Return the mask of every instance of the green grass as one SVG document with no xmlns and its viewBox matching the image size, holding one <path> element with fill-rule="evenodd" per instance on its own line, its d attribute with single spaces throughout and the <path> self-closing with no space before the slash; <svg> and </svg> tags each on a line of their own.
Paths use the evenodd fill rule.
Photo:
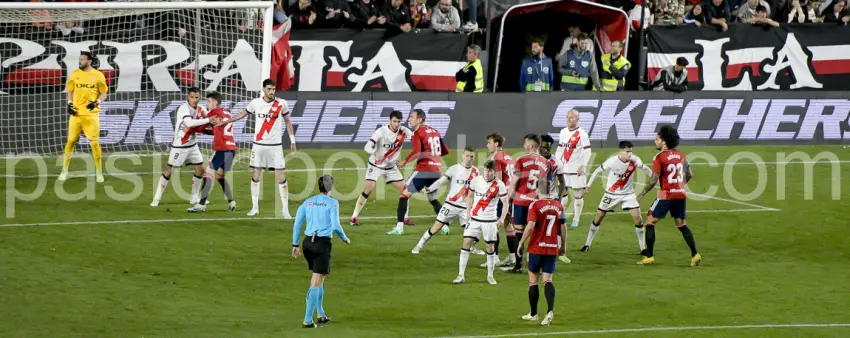
<svg viewBox="0 0 850 338">
<path fill-rule="evenodd" d="M 75 178 L 58 185 L 53 176 L 40 178 L 35 161 L 5 159 L 6 176 L 0 183 L 8 207 L 12 189 L 28 194 L 43 185 L 43 192 L 32 201 L 15 201 L 13 219 L 6 207 L 0 230 L 0 329 L 4 337 L 102 336 L 236 337 L 277 336 L 369 337 L 487 335 L 662 327 L 819 323 L 850 323 L 850 291 L 846 288 L 850 277 L 850 219 L 844 202 L 833 199 L 833 186 L 842 187 L 841 180 L 831 181 L 832 166 L 837 166 L 840 178 L 850 177 L 850 164 L 785 164 L 784 198 L 778 194 L 780 164 L 765 164 L 761 174 L 755 165 L 719 166 L 695 165 L 691 189 L 700 193 L 717 184 L 717 199 L 690 198 L 688 221 L 705 260 L 699 268 L 688 268 L 688 249 L 669 219 L 658 225 L 656 266 L 636 266 L 637 244 L 629 215 L 609 215 L 588 254 L 575 251 L 583 244 L 591 215 L 584 215 L 578 230 L 569 232 L 571 265 L 558 265 L 556 322 L 547 329 L 518 320 L 527 310 L 527 277 L 497 273 L 497 286 L 486 285 L 482 256 L 471 257 L 465 285 L 450 285 L 456 273 L 461 230 L 454 224 L 451 235 L 434 237 L 419 257 L 408 253 L 433 219 L 429 204 L 421 200 L 412 201 L 410 213 L 416 222 L 402 237 L 385 236 L 394 219 L 363 219 L 361 228 L 344 226 L 353 243 L 349 246 L 334 241 L 332 272 L 326 283 L 325 307 L 335 322 L 313 331 L 300 329 L 309 277 L 305 262 L 290 258 L 291 222 L 273 218 L 276 190 L 272 174 L 265 174 L 261 219 L 244 219 L 250 204 L 249 173 L 243 170 L 232 175 L 239 210 L 228 214 L 217 186 L 206 214 L 187 214 L 188 204 L 172 189 L 178 180 L 188 190 L 188 172 L 174 177 L 159 208 L 148 207 L 158 174 L 139 174 L 141 194 L 127 201 L 113 201 L 105 189 L 122 194 L 133 192 L 132 176 L 108 176 L 105 184 L 94 186 L 93 194 L 75 201 L 62 200 L 57 194 L 83 192 L 93 179 Z M 646 332 L 624 332 L 616 335 L 641 337 L 720 336 L 761 336 L 847 337 L 850 327 L 798 327 Z M 741 150 L 753 153 L 766 162 L 775 162 L 779 152 L 832 153 L 841 161 L 850 161 L 850 154 L 842 147 L 685 147 L 685 153 L 708 152 L 722 163 Z M 352 197 L 341 201 L 343 221 L 348 218 L 361 188 L 362 170 L 335 170 L 337 195 Z M 398 193 L 382 185 L 361 216 L 394 217 Z M 297 171 L 288 173 L 292 194 L 314 193 L 316 172 Z M 116 161 L 118 169 L 146 173 L 160 171 L 165 158 L 142 157 L 134 166 L 128 158 Z M 585 213 L 595 212 L 602 190 L 599 180 L 586 198 Z M 725 182 L 744 194 L 758 187 L 764 182 L 764 193 L 741 204 Z M 321 169 L 335 151 L 303 151 Z M 805 198 L 805 167 L 812 168 L 811 198 Z M 655 150 L 640 147 L 635 152 L 649 163 Z M 617 150 L 596 148 L 596 164 Z M 45 162 L 49 175 L 60 171 L 54 157 Z M 340 160 L 334 168 L 356 168 L 356 161 Z M 84 161 L 75 158 L 72 171 L 85 172 Z M 289 169 L 305 169 L 303 161 L 289 160 Z M 125 220 L 164 220 L 134 224 Z M 34 226 L 34 223 L 81 223 Z M 641 202 L 645 208 L 653 201 L 649 196 Z M 290 201 L 293 215 L 300 201 Z M 455 163 L 454 153 L 445 161 Z M 247 169 L 242 161 L 236 169 Z"/>
</svg>

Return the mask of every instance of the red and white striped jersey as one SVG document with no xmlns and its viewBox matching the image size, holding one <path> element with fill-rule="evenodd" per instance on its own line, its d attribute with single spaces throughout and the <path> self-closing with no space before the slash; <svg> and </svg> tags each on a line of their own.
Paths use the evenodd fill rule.
<svg viewBox="0 0 850 338">
<path fill-rule="evenodd" d="M 253 114 L 255 118 L 255 125 L 253 143 L 263 145 L 282 145 L 283 127 L 283 117 L 290 113 L 289 108 L 285 100 L 277 98 L 269 103 L 262 97 L 252 100 L 245 109 L 249 113 Z"/>
<path fill-rule="evenodd" d="M 393 131 L 388 125 L 384 125 L 374 132 L 364 148 L 368 152 L 370 152 L 369 162 L 376 167 L 386 169 L 391 168 L 396 165 L 399 158 L 404 141 L 408 138 L 412 137 L 413 133 L 409 128 L 402 126 L 397 130 Z M 380 156 L 381 160 L 377 161 L 376 156 Z"/>
<path fill-rule="evenodd" d="M 632 155 L 628 161 L 623 161 L 618 155 L 614 155 L 606 160 L 601 166 L 602 169 L 608 171 L 608 177 L 606 185 L 606 192 L 613 194 L 633 194 L 635 183 L 635 172 L 638 170 L 648 171 L 639 157 Z"/>
<path fill-rule="evenodd" d="M 448 194 L 445 202 L 458 207 L 465 208 L 466 206 L 466 198 L 469 192 L 469 185 L 474 178 L 479 176 L 479 171 L 476 167 L 472 166 L 468 168 L 463 166 L 462 164 L 455 164 L 448 169 L 444 175 L 450 180 L 450 186 Z"/>
<path fill-rule="evenodd" d="M 561 164 L 561 169 L 564 174 L 576 174 L 579 167 L 586 166 L 590 158 L 590 152 L 585 153 L 585 149 L 590 150 L 591 146 L 588 135 L 585 130 L 579 127 L 573 130 L 566 128 L 562 129 L 559 136 L 559 145 L 555 155 Z"/>
<path fill-rule="evenodd" d="M 501 180 L 497 179 L 487 182 L 483 176 L 476 176 L 470 183 L 469 188 L 474 194 L 472 206 L 467 206 L 467 208 L 472 208 L 471 215 L 475 220 L 487 222 L 494 222 L 498 220 L 497 211 L 498 200 L 507 195 L 507 190 Z"/>
<path fill-rule="evenodd" d="M 200 105 L 195 107 L 190 106 L 186 101 L 178 108 L 177 113 L 173 138 L 171 146 L 180 148 L 189 147 L 196 145 L 195 131 L 191 131 L 187 132 L 183 130 L 183 125 L 184 119 L 203 119 L 206 115 L 206 110 L 202 107 Z"/>
</svg>

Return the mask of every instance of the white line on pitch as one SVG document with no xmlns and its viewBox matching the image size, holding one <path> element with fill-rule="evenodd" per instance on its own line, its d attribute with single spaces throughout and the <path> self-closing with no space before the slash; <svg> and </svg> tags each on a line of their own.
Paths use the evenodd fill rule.
<svg viewBox="0 0 850 338">
<path fill-rule="evenodd" d="M 20 223 L 0 224 L 0 227 L 16 227 L 39 226 L 66 225 L 92 225 L 115 224 L 161 223 L 188 222 L 228 221 L 280 220 L 284 220 L 279 217 L 249 217 L 218 217 L 196 218 L 180 218 L 158 219 L 118 220 L 81 221 L 71 222 L 48 222 Z M 688 210 L 687 213 L 722 213 L 745 212 L 771 212 L 780 210 L 766 209 L 719 209 L 715 210 Z M 373 220 L 394 219 L 397 216 L 363 216 L 358 219 L 366 220 L 375 219 Z M 430 215 L 416 215 L 407 217 L 416 219 L 423 218 L 433 218 L 436 216 Z M 624 211 L 610 212 L 607 214 L 627 214 L 630 212 Z M 595 212 L 585 212 L 581 215 L 595 215 Z"/>
<path fill-rule="evenodd" d="M 840 327 L 850 327 L 850 323 L 839 323 L 837 324 L 764 324 L 742 325 L 712 326 L 691 326 L 669 327 L 655 327 L 623 329 L 578 330 L 555 332 L 525 333 L 489 335 L 467 336 L 447 336 L 441 338 L 489 338 L 512 337 L 535 336 L 564 335 L 614 334 L 619 333 L 657 332 L 664 331 L 693 331 L 716 330 L 732 330 L 774 328 L 809 328 Z"/>
<path fill-rule="evenodd" d="M 713 164 L 704 162 L 692 163 L 688 164 L 692 166 L 701 166 L 714 165 L 718 166 L 729 165 L 737 166 L 742 165 L 793 164 L 827 164 L 850 163 L 850 160 L 828 161 L 796 161 L 774 162 L 722 162 Z M 362 171 L 366 168 L 305 168 L 303 169 L 286 169 L 287 172 L 307 172 L 330 171 Z M 161 171 L 154 171 L 150 172 L 126 172 L 111 174 L 106 172 L 105 176 L 120 176 L 143 175 L 150 175 L 161 174 Z M 58 177 L 58 174 L 32 175 L 26 175 L 4 174 L 3 178 L 27 178 L 50 177 Z M 69 172 L 69 178 L 78 177 L 92 177 L 95 173 L 77 172 Z M 251 172 L 253 170 L 232 170 L 236 173 Z"/>
<path fill-rule="evenodd" d="M 781 209 L 773 208 L 765 206 L 735 200 L 700 194 L 692 192 L 688 192 L 689 195 L 699 196 L 704 198 L 717 200 L 736 204 L 753 207 L 767 211 L 781 211 Z M 636 182 L 635 185 L 641 185 L 645 186 L 647 184 L 639 182 Z"/>
</svg>

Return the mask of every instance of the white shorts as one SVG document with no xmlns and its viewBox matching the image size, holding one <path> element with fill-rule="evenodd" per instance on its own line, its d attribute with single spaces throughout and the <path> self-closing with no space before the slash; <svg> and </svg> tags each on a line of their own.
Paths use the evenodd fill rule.
<svg viewBox="0 0 850 338">
<path fill-rule="evenodd" d="M 459 218 L 459 223 L 463 226 L 468 224 L 466 209 L 446 202 L 442 206 L 436 217 L 437 222 L 439 222 L 448 226 L 457 218 Z"/>
<path fill-rule="evenodd" d="M 587 176 L 585 175 L 580 176 L 576 174 L 563 174 L 564 179 L 566 187 L 573 189 L 582 189 L 586 188 L 587 182 L 586 183 Z"/>
<path fill-rule="evenodd" d="M 269 145 L 253 144 L 251 151 L 250 167 L 254 168 L 273 169 L 280 170 L 285 169 L 284 151 L 281 145 Z"/>
<path fill-rule="evenodd" d="M 499 232 L 497 225 L 497 221 L 487 222 L 483 222 L 477 221 L 473 219 L 469 223 L 465 229 L 463 235 L 464 237 L 475 238 L 481 238 L 488 244 L 497 242 Z"/>
<path fill-rule="evenodd" d="M 171 148 L 168 159 L 168 165 L 172 167 L 180 167 L 187 163 L 193 165 L 199 165 L 203 164 L 203 157 L 197 145 L 185 148 Z"/>
<path fill-rule="evenodd" d="M 614 209 L 618 204 L 622 205 L 623 210 L 629 210 L 633 209 L 640 208 L 639 204 L 634 193 L 628 194 L 613 194 L 605 193 L 599 204 L 598 209 L 601 211 L 609 212 L 614 211 Z"/>
<path fill-rule="evenodd" d="M 386 169 L 374 166 L 370 164 L 366 168 L 365 180 L 370 181 L 376 181 L 383 176 L 387 184 L 403 181 L 403 176 L 397 166 L 393 166 L 392 168 Z"/>
</svg>

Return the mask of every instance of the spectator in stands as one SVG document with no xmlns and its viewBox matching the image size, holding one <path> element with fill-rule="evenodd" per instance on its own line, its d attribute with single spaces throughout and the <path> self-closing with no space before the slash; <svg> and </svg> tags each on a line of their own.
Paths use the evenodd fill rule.
<svg viewBox="0 0 850 338">
<path fill-rule="evenodd" d="M 642 5 L 645 0 L 635 0 L 635 5 L 629 12 L 629 18 L 631 22 L 630 31 L 635 32 L 639 31 L 642 24 L 645 28 L 653 22 L 653 17 L 652 12 L 649 8 Z M 640 22 L 641 18 L 641 11 L 644 11 L 643 18 L 643 23 Z M 670 0 L 675 1 L 677 0 Z"/>
<path fill-rule="evenodd" d="M 587 90 L 588 78 L 592 79 L 593 88 L 601 88 L 596 62 L 594 56 L 587 49 L 587 42 L 586 35 L 582 34 L 577 40 L 577 46 L 573 46 L 564 57 L 558 59 L 559 67 L 559 71 L 561 74 L 561 91 L 582 91 Z"/>
<path fill-rule="evenodd" d="M 655 77 L 653 81 L 650 85 L 651 90 L 656 91 L 669 91 L 679 93 L 681 93 L 687 90 L 688 82 L 687 78 L 688 74 L 686 67 L 689 63 L 687 59 L 683 57 L 678 57 L 675 65 L 667 67 L 660 71 Z"/>
<path fill-rule="evenodd" d="M 481 48 L 479 46 L 472 44 L 467 49 L 467 57 L 468 63 L 460 70 L 456 74 L 456 79 L 457 83 L 456 88 L 456 92 L 467 92 L 482 93 L 484 89 L 483 68 L 480 59 Z"/>
<path fill-rule="evenodd" d="M 562 59 L 570 49 L 578 44 L 580 38 L 587 42 L 587 50 L 593 55 L 595 51 L 594 43 L 588 34 L 583 34 L 579 26 L 575 24 L 571 24 L 568 28 L 569 36 L 565 39 L 560 52 L 556 55 L 556 59 Z"/>
<path fill-rule="evenodd" d="M 426 27 L 430 22 L 432 13 L 426 4 L 426 0 L 414 0 L 410 5 L 410 14 L 412 23 L 412 27 L 417 28 L 421 28 Z"/>
<path fill-rule="evenodd" d="M 807 6 L 806 5 L 807 11 L 807 19 L 809 22 L 820 23 L 824 22 L 824 17 L 821 15 L 817 15 L 821 12 L 819 10 L 820 2 L 816 0 L 810 0 Z"/>
<path fill-rule="evenodd" d="M 623 42 L 619 41 L 613 41 L 611 45 L 611 54 L 602 54 L 601 61 L 603 65 L 600 76 L 600 80 L 602 87 L 601 91 L 623 91 L 626 76 L 632 64 L 623 56 L 621 54 L 623 47 Z"/>
<path fill-rule="evenodd" d="M 767 9 L 770 5 L 763 0 L 748 0 L 746 5 L 739 8 L 737 15 L 741 22 L 749 22 L 748 20 L 751 18 L 758 17 L 758 6 L 766 7 L 768 16 L 770 15 L 769 9 Z"/>
<path fill-rule="evenodd" d="M 399 30 L 403 32 L 408 32 L 412 29 L 411 20 L 408 8 L 403 5 L 403 0 L 391 0 L 391 5 L 386 8 L 384 15 L 386 18 L 386 26 L 391 29 L 395 30 Z"/>
<path fill-rule="evenodd" d="M 468 32 L 473 32 L 478 30 L 477 17 L 477 0 L 465 0 L 466 4 L 468 8 L 468 20 L 464 26 L 462 27 L 463 31 Z"/>
<path fill-rule="evenodd" d="M 684 24 L 693 25 L 700 27 L 707 24 L 708 22 L 704 12 L 703 11 L 703 4 L 695 4 L 691 10 L 687 13 L 681 21 L 680 24 Z"/>
<path fill-rule="evenodd" d="M 329 28 L 339 28 L 344 26 L 353 22 L 354 18 L 351 14 L 351 11 L 346 0 L 320 0 L 317 4 L 319 10 L 318 14 L 322 19 L 320 22 L 319 26 Z"/>
<path fill-rule="evenodd" d="M 306 28 L 313 27 L 318 17 L 316 13 L 316 10 L 311 1 L 312 0 L 298 0 L 298 5 L 291 8 L 291 19 L 293 20 L 292 27 L 293 29 L 300 28 Z"/>
<path fill-rule="evenodd" d="M 832 3 L 825 11 L 821 13 L 824 17 L 823 22 L 826 23 L 841 23 L 846 24 L 850 21 L 850 17 L 845 10 L 846 6 L 846 2 L 843 0 L 837 0 Z"/>
<path fill-rule="evenodd" d="M 731 21 L 731 14 L 727 8 L 724 0 L 712 0 L 706 4 L 705 13 L 706 11 L 706 16 L 710 23 L 716 25 L 720 26 L 722 31 L 724 32 L 728 30 L 728 25 Z"/>
<path fill-rule="evenodd" d="M 379 19 L 385 22 L 386 18 L 382 15 L 375 4 L 375 0 L 357 0 L 353 2 L 351 7 L 354 18 L 353 27 L 362 29 L 371 28 L 378 28 L 380 24 L 378 23 Z"/>
<path fill-rule="evenodd" d="M 787 2 L 787 6 L 780 11 L 777 16 L 777 21 L 781 22 L 792 23 L 803 23 L 808 22 L 807 14 L 799 0 L 792 0 Z"/>
<path fill-rule="evenodd" d="M 552 91 L 554 82 L 554 70 L 552 66 L 552 60 L 543 54 L 544 42 L 537 38 L 533 38 L 531 42 L 531 56 L 522 61 L 520 77 L 520 92 L 545 91 Z"/>
<path fill-rule="evenodd" d="M 435 6 L 432 12 L 431 23 L 431 27 L 435 30 L 441 32 L 455 32 L 460 28 L 461 22 L 460 15 L 457 9 L 452 4 L 452 0 L 440 0 L 439 6 Z"/>
<path fill-rule="evenodd" d="M 655 17 L 654 24 L 659 25 L 676 25 L 684 15 L 685 5 L 685 0 L 657 0 L 655 7 Z"/>
<path fill-rule="evenodd" d="M 754 24 L 762 24 L 771 26 L 777 28 L 780 26 L 779 23 L 771 19 L 767 16 L 768 11 L 766 7 L 759 5 L 756 10 L 756 16 L 748 18 L 743 22 Z"/>
</svg>

